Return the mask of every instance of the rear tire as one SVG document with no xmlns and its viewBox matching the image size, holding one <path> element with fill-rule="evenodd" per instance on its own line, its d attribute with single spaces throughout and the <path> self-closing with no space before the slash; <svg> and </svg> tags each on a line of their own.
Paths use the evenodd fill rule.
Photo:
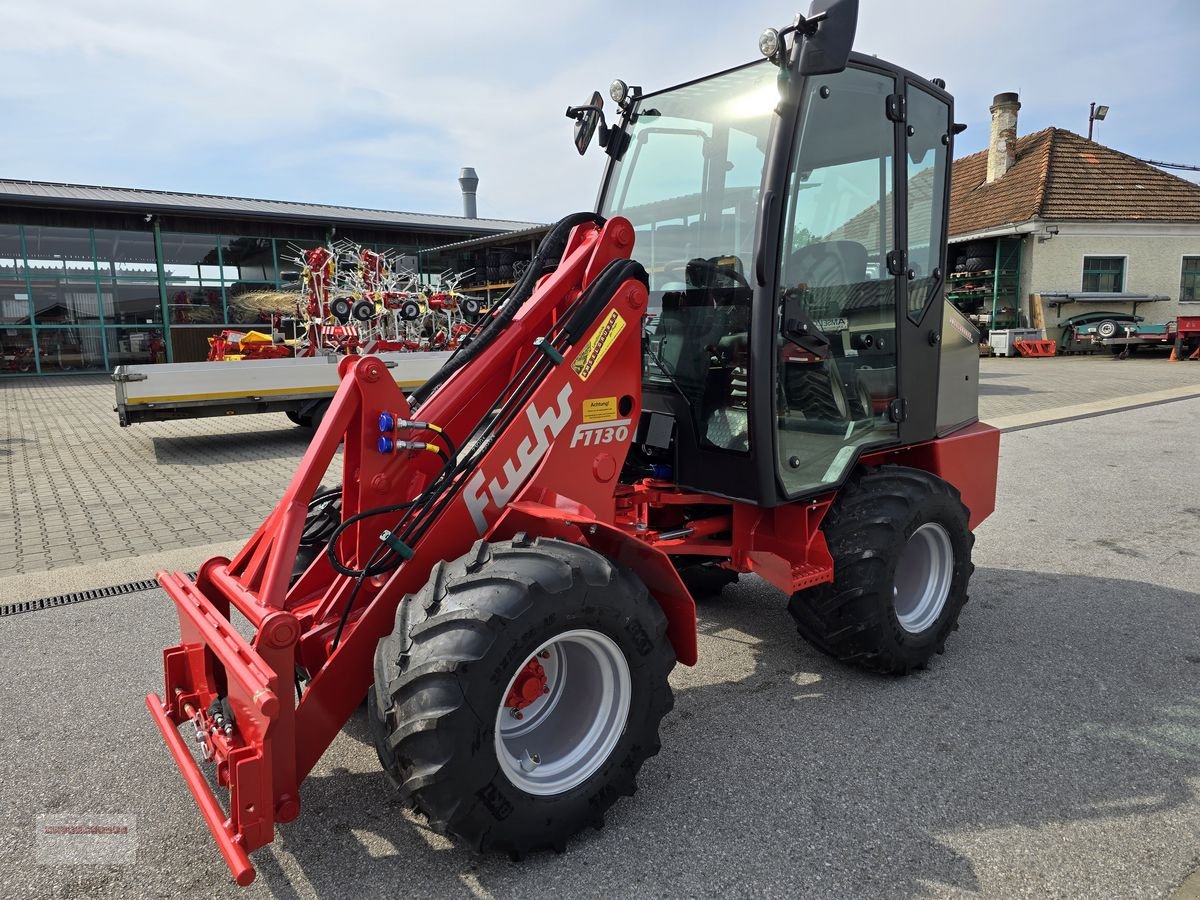
<svg viewBox="0 0 1200 900">
<path fill-rule="evenodd" d="M 689 565 L 678 570 L 681 579 L 696 602 L 719 598 L 724 588 L 739 581 L 739 573 L 712 563 Z"/>
<path fill-rule="evenodd" d="M 868 470 L 844 488 L 827 515 L 822 527 L 834 562 L 835 582 L 795 594 L 788 605 L 802 635 L 821 651 L 841 661 L 882 673 L 903 674 L 925 666 L 934 653 L 941 653 L 967 599 L 968 582 L 974 568 L 970 558 L 974 537 L 969 528 L 968 512 L 954 487 L 926 472 L 899 466 L 886 466 Z"/>
<path fill-rule="evenodd" d="M 802 413 L 806 419 L 817 421 L 842 421 L 848 418 L 848 408 L 843 386 L 836 372 L 832 376 L 828 362 L 800 364 L 786 364 L 785 377 L 786 402 L 790 411 Z"/>
<path fill-rule="evenodd" d="M 601 826 L 604 813 L 619 797 L 635 792 L 635 777 L 645 760 L 659 751 L 659 723 L 674 702 L 667 678 L 675 662 L 664 615 L 639 579 L 588 548 L 566 542 L 518 535 L 512 542 L 478 542 L 465 557 L 435 566 L 425 587 L 399 604 L 393 633 L 378 643 L 369 715 L 382 766 L 438 832 L 456 834 L 477 850 L 521 854 L 541 848 L 563 849 L 569 837 L 588 825 Z M 508 705 L 524 689 L 533 664 L 543 677 L 521 707 Z"/>
</svg>

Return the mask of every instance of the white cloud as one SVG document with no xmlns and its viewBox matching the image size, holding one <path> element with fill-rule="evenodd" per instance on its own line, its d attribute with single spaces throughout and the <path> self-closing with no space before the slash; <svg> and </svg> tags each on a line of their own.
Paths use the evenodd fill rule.
<svg viewBox="0 0 1200 900">
<path fill-rule="evenodd" d="M 288 3 L 266 0 L 227 5 L 69 0 L 35 4 L 0 0 L 0 27 L 10 36 L 0 97 L 6 112 L 6 140 L 0 143 L 0 173 L 9 177 L 107 183 L 454 213 L 460 208 L 455 179 L 460 165 L 479 170 L 481 214 L 543 221 L 592 204 L 604 157 L 576 157 L 562 110 L 618 75 L 650 89 L 751 59 L 761 27 L 788 22 L 790 10 L 770 2 L 563 3 Z M 929 76 L 943 76 L 958 99 L 959 119 L 971 125 L 959 148 L 973 150 L 985 142 L 988 102 L 996 91 L 1022 91 L 1022 132 L 1053 123 L 1085 131 L 1088 100 L 1099 99 L 1114 107 L 1097 136 L 1122 150 L 1156 158 L 1193 155 L 1188 40 L 1200 23 L 1200 14 L 1183 0 L 1156 14 L 1134 15 L 1114 2 L 1012 0 L 1001 10 L 990 4 L 864 1 L 857 45 Z"/>
</svg>

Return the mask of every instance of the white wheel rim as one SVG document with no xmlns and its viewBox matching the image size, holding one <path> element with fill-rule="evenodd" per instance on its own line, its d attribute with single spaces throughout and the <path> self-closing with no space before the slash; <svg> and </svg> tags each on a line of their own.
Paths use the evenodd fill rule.
<svg viewBox="0 0 1200 900">
<path fill-rule="evenodd" d="M 543 796 L 561 794 L 583 783 L 607 761 L 624 731 L 630 708 L 631 679 L 625 655 L 611 638 L 594 630 L 579 629 L 565 632 L 544 643 L 521 663 L 502 694 L 496 720 L 494 743 L 498 765 L 511 783 L 526 793 Z M 510 694 L 534 659 L 542 667 L 544 683 L 540 697 L 519 708 L 508 705 Z"/>
<path fill-rule="evenodd" d="M 897 564 L 894 579 L 894 608 L 898 622 L 905 631 L 915 634 L 923 633 L 936 622 L 942 613 L 951 590 L 954 566 L 954 552 L 948 531 L 941 524 L 930 522 L 917 528 L 909 538 Z"/>
</svg>

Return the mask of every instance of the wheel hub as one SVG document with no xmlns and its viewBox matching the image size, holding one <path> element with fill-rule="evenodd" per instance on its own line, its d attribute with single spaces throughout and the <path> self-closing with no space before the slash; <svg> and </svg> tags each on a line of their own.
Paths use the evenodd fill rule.
<svg viewBox="0 0 1200 900">
<path fill-rule="evenodd" d="M 515 678 L 506 698 L 505 705 L 514 713 L 516 718 L 522 718 L 521 711 L 549 692 L 546 672 L 536 656 L 529 660 Z M 549 658 L 549 652 L 543 651 L 543 658 Z"/>
<path fill-rule="evenodd" d="M 908 540 L 897 563 L 894 579 L 893 601 L 897 620 L 904 630 L 913 634 L 920 634 L 932 626 L 939 618 L 950 594 L 954 568 L 954 553 L 949 534 L 945 527 L 935 522 L 927 522 L 915 530 Z"/>
<path fill-rule="evenodd" d="M 531 794 L 545 796 L 560 794 L 580 785 L 605 764 L 623 733 L 630 707 L 632 681 L 624 653 L 609 636 L 586 628 L 562 633 L 545 643 L 526 659 L 509 682 L 497 713 L 494 743 L 499 768 L 516 788 Z"/>
</svg>

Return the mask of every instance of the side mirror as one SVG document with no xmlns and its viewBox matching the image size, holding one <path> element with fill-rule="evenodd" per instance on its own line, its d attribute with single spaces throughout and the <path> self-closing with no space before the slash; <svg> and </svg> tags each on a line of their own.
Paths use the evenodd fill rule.
<svg viewBox="0 0 1200 900">
<path fill-rule="evenodd" d="M 574 144 L 579 154 L 584 155 L 597 129 L 603 123 L 603 99 L 599 91 L 594 91 L 590 101 L 582 106 L 569 107 L 566 112 L 566 117 L 575 119 L 574 134 Z"/>
<path fill-rule="evenodd" d="M 813 0 L 807 19 L 808 24 L 800 51 L 798 71 L 801 76 L 831 74 L 843 71 L 846 67 L 856 32 L 859 4 L 858 0 Z"/>
</svg>

